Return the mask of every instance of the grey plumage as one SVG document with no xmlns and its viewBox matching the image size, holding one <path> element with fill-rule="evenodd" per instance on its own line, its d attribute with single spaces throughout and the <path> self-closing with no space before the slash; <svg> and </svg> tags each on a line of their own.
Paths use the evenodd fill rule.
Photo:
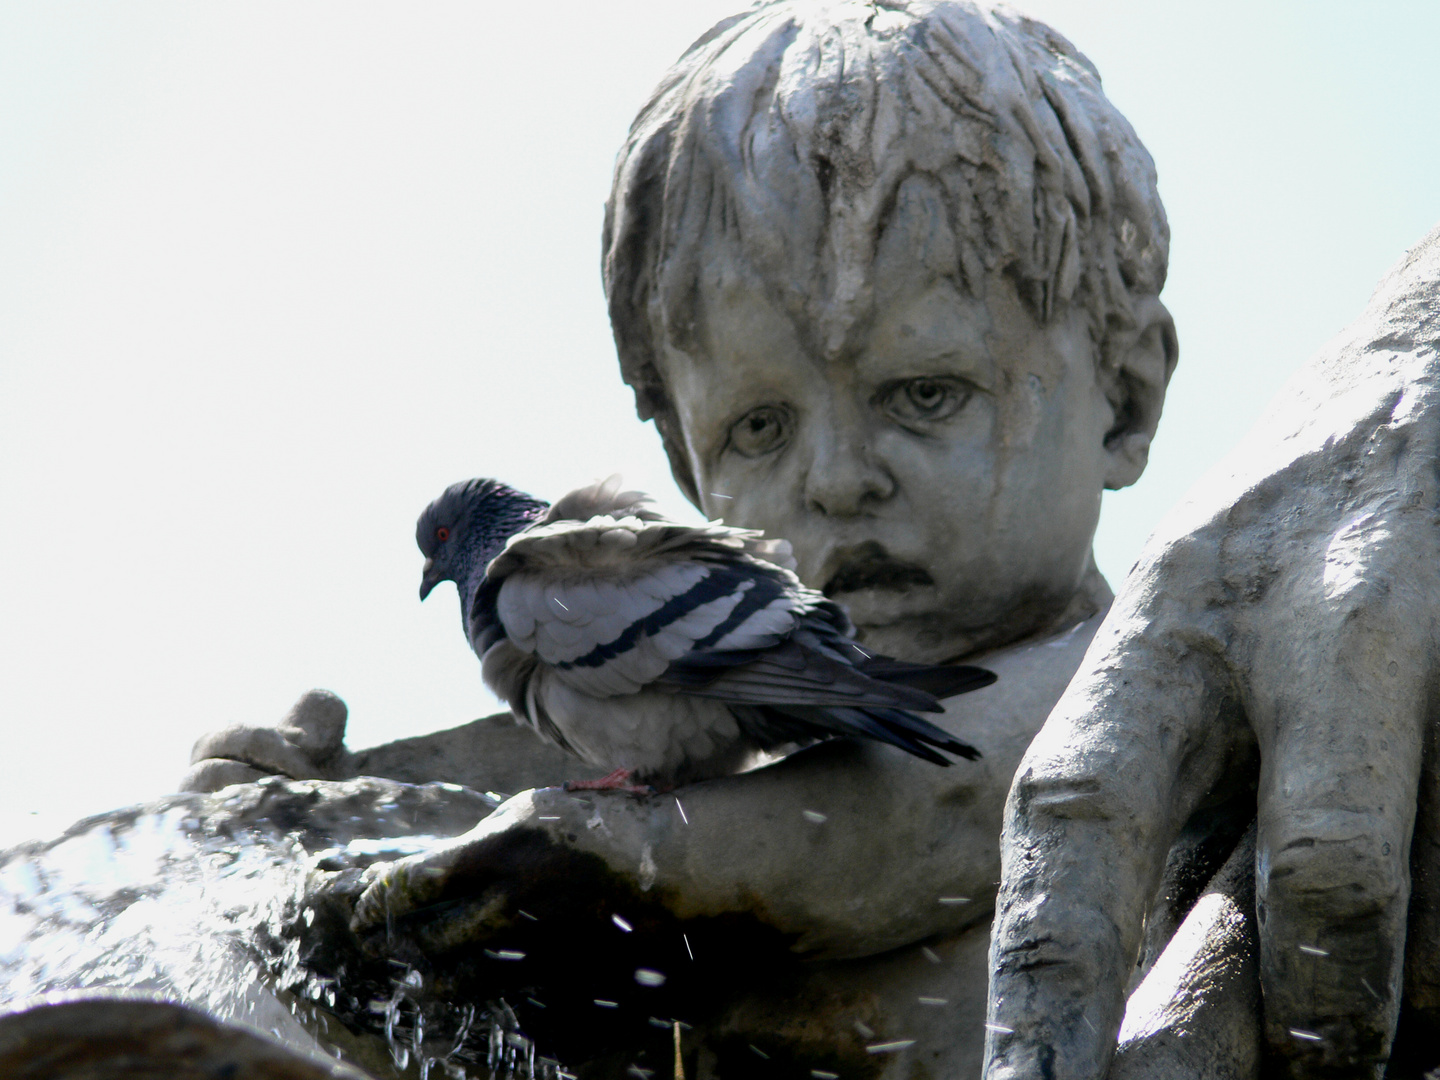
<svg viewBox="0 0 1440 1080">
<path fill-rule="evenodd" d="M 552 506 L 489 479 L 455 484 L 425 510 L 417 525 L 417 541 L 426 559 L 421 599 L 443 579 L 457 582 L 467 638 L 482 662 L 482 676 L 522 723 L 592 764 L 625 771 L 641 781 L 672 784 L 735 772 L 761 751 L 843 735 L 875 738 L 942 766 L 951 763 L 938 750 L 973 759 L 979 752 L 914 713 L 942 711 L 938 699 L 991 684 L 994 674 L 976 667 L 916 665 L 871 655 L 850 639 L 854 629 L 843 609 L 797 579 L 788 543 L 717 523 L 693 526 L 667 521 L 641 493 L 622 491 L 616 478 L 571 492 Z"/>
</svg>

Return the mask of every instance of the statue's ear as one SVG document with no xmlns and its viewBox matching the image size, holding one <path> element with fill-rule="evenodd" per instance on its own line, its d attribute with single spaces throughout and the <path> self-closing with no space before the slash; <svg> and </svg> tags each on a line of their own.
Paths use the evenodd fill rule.
<svg viewBox="0 0 1440 1080">
<path fill-rule="evenodd" d="M 1102 378 L 1105 392 L 1114 410 L 1114 424 L 1104 437 L 1106 460 L 1105 487 L 1112 490 L 1124 488 L 1136 482 L 1146 467 L 1150 445 L 1161 417 L 1167 385 L 1178 358 L 1178 344 L 1172 317 L 1157 297 L 1146 297 L 1135 305 L 1136 320 L 1132 328 L 1114 331 L 1102 345 Z"/>
</svg>

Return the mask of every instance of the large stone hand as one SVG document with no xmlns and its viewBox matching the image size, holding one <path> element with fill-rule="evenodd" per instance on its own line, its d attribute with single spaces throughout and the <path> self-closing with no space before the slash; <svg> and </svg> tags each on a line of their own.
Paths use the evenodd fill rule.
<svg viewBox="0 0 1440 1080">
<path fill-rule="evenodd" d="M 1143 924 L 1170 843 L 1191 814 L 1248 774 L 1258 782 L 1257 907 L 1266 1032 L 1271 1049 L 1293 1076 L 1371 1076 L 1390 1050 L 1402 989 L 1422 1008 L 1436 1005 L 1434 885 L 1426 881 L 1440 830 L 1422 768 L 1432 766 L 1440 584 L 1440 236 L 1437 229 L 1383 281 L 1365 315 L 1301 370 L 1238 451 L 1164 523 L 1127 582 L 1071 685 L 1024 758 L 1007 802 L 1001 890 L 993 939 L 988 1078 L 1101 1078 L 1107 1069 Z M 1402 979 L 1409 905 L 1412 963 Z"/>
</svg>

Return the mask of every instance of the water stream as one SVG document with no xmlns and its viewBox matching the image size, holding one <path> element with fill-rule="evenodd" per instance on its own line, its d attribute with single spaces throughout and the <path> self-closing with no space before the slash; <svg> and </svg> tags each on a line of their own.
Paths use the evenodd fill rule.
<svg viewBox="0 0 1440 1080">
<path fill-rule="evenodd" d="M 376 1077 L 519 1078 L 549 1080 L 567 1075 L 556 1061 L 539 1055 L 505 1002 L 448 1002 L 430 994 L 421 970 L 393 959 L 327 961 L 339 977 L 316 975 L 293 927 L 315 916 L 300 903 L 307 876 L 321 859 L 327 867 L 358 867 L 407 854 L 464 831 L 495 807 L 498 799 L 445 783 L 414 786 L 369 779 L 335 783 L 274 780 L 206 795 L 182 795 L 87 819 L 53 841 L 32 841 L 0 853 L 0 1012 L 20 1010 L 38 1000 L 116 990 L 188 1005 L 217 1020 L 262 1033 L 312 1062 L 343 1060 Z"/>
</svg>

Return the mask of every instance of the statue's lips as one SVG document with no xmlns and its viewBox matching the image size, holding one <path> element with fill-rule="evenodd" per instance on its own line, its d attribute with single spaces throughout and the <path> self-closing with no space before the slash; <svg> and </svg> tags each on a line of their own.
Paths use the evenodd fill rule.
<svg viewBox="0 0 1440 1080">
<path fill-rule="evenodd" d="M 838 565 L 826 580 L 822 591 L 828 597 L 870 590 L 881 592 L 903 593 L 916 586 L 934 586 L 934 580 L 925 568 L 893 558 L 878 542 L 868 541 L 852 548 L 836 552 L 832 559 L 838 558 Z"/>
</svg>

